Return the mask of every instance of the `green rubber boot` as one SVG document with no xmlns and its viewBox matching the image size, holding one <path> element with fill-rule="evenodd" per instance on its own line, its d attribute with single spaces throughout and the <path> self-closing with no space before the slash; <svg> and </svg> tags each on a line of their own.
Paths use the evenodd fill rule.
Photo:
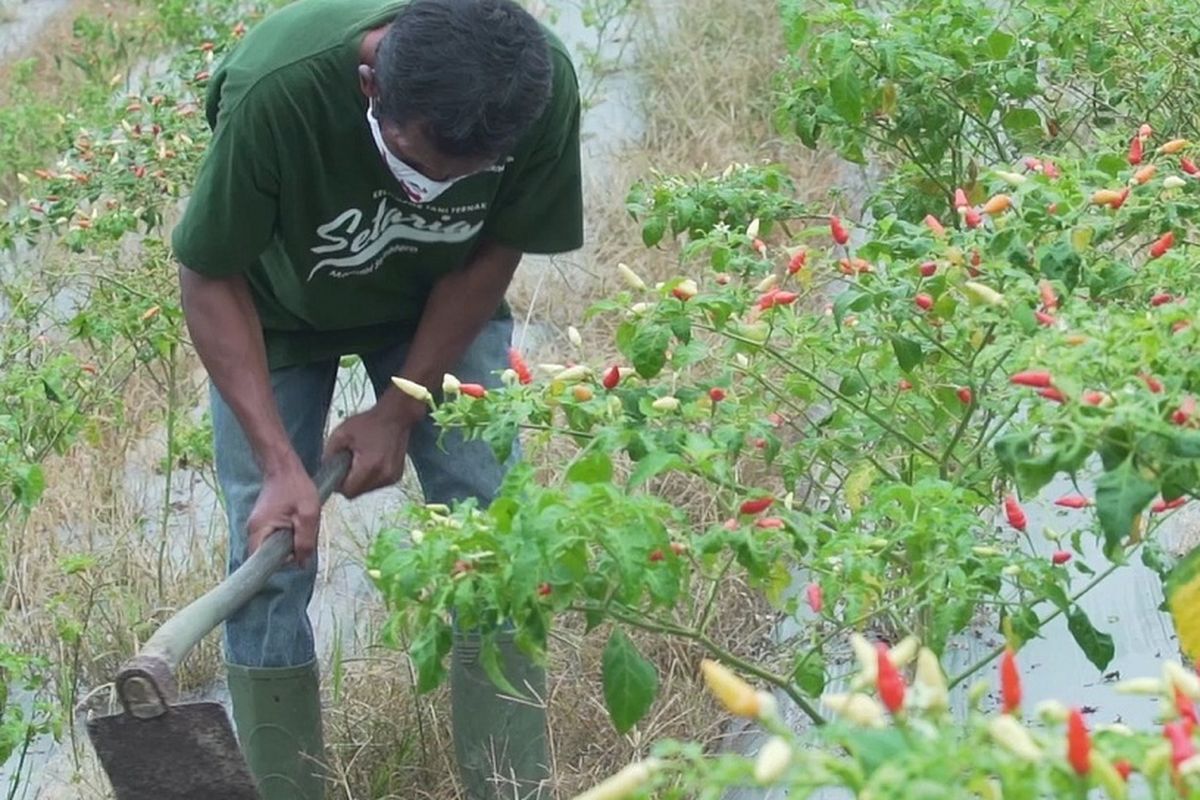
<svg viewBox="0 0 1200 800">
<path fill-rule="evenodd" d="M 315 661 L 299 667 L 277 668 L 250 668 L 231 664 L 227 666 L 234 721 L 242 751 L 255 778 L 262 800 L 322 800 L 324 793 L 324 758 L 318 673 Z"/>
<path fill-rule="evenodd" d="M 544 670 L 532 662 L 516 645 L 511 635 L 501 635 L 496 642 L 500 650 L 499 662 L 506 678 L 525 697 L 514 698 L 497 687 L 486 674 L 479 660 L 480 640 L 477 634 L 458 632 L 455 636 L 450 675 L 453 735 L 459 769 L 469 800 L 535 800 L 552 795 L 548 789 L 550 776 L 546 740 L 546 680 Z"/>
</svg>

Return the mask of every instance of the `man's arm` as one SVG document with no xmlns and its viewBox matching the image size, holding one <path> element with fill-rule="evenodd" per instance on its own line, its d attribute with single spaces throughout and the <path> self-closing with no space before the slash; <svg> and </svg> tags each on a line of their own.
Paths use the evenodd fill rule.
<svg viewBox="0 0 1200 800">
<path fill-rule="evenodd" d="M 428 387 L 440 387 L 442 376 L 458 362 L 500 305 L 522 256 L 521 252 L 505 245 L 484 240 L 465 267 L 441 278 L 431 292 L 399 376 Z M 327 444 L 327 453 L 348 448 L 357 454 L 342 488 L 343 495 L 351 498 L 398 481 L 403 469 L 409 429 L 427 412 L 426 406 L 391 386 L 369 412 L 349 419 L 332 434 Z M 373 457 L 358 459 L 374 450 Z M 388 434 L 380 436 L 380 425 Z M 378 452 L 378 448 L 387 448 L 387 452 Z"/>
<path fill-rule="evenodd" d="M 183 310 L 194 346 L 218 391 L 237 419 L 263 472 L 263 487 L 248 526 L 251 552 L 265 537 L 278 528 L 293 528 L 296 558 L 302 565 L 315 549 L 320 507 L 317 491 L 293 447 L 278 412 L 270 380 L 261 325 L 246 280 L 241 275 L 211 279 L 181 265 L 180 278 Z"/>
</svg>

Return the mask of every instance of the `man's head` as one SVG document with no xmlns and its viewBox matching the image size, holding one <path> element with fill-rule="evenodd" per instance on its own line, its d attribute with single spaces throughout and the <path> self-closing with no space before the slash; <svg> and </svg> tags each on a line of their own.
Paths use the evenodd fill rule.
<svg viewBox="0 0 1200 800">
<path fill-rule="evenodd" d="M 437 181 L 458 177 L 482 169 L 509 152 L 543 111 L 551 94 L 552 67 L 546 36 L 537 21 L 512 0 L 413 0 L 404 6 L 379 42 L 373 67 L 359 67 L 363 90 L 372 100 L 384 143 L 391 154 L 427 177 Z"/>
</svg>

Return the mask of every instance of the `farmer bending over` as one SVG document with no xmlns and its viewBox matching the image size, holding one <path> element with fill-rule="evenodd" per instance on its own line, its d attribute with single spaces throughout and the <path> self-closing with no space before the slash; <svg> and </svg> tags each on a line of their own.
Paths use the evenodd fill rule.
<svg viewBox="0 0 1200 800">
<path fill-rule="evenodd" d="M 427 502 L 491 501 L 505 471 L 485 444 L 448 436 L 443 452 L 424 406 L 391 386 L 396 375 L 438 390 L 444 372 L 493 387 L 505 365 L 513 327 L 503 296 L 524 253 L 557 253 L 579 248 L 582 238 L 578 92 L 575 74 L 562 44 L 512 0 L 298 0 L 261 21 L 220 64 L 208 85 L 206 113 L 214 134 L 184 217 L 173 233 L 187 325 L 210 379 L 217 471 L 229 518 L 231 571 L 276 528 L 294 530 L 296 560 L 225 625 L 225 651 L 238 736 L 265 800 L 313 800 L 322 796 L 322 734 L 314 640 L 307 612 L 316 573 L 319 500 L 312 478 L 324 453 L 349 449 L 354 460 L 340 491 L 349 499 L 396 483 L 411 455 Z M 547 776 L 543 709 L 502 699 L 476 660 L 471 632 L 459 632 L 451 662 L 452 717 L 460 769 L 472 800 L 534 795 Z M 375 406 L 340 423 L 322 445 L 339 359 L 348 354 L 360 355 L 375 388 Z M 538 690 L 545 677 L 507 642 L 501 644 L 509 678 Z"/>
</svg>

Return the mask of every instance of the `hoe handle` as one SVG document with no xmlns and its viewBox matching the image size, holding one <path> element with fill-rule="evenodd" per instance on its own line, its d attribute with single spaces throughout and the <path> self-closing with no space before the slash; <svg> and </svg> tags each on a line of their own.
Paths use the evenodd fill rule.
<svg viewBox="0 0 1200 800">
<path fill-rule="evenodd" d="M 126 711 L 137 717 L 146 718 L 159 716 L 178 695 L 174 671 L 190 651 L 215 628 L 244 605 L 265 586 L 267 581 L 289 558 L 293 549 L 293 532 L 289 529 L 279 529 L 270 535 L 240 567 L 219 584 L 175 614 L 156 631 L 136 655 L 121 668 L 116 681 L 117 693 Z M 350 466 L 351 454 L 343 450 L 322 464 L 314 479 L 322 505 L 329 498 L 344 478 Z"/>
</svg>

